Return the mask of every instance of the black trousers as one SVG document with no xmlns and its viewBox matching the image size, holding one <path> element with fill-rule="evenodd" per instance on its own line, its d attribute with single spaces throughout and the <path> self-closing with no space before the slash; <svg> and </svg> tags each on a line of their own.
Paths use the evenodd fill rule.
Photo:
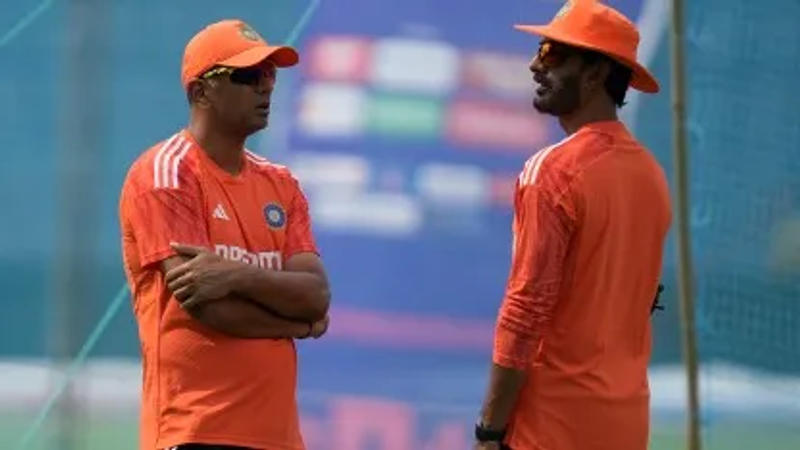
<svg viewBox="0 0 800 450">
<path fill-rule="evenodd" d="M 191 443 L 193 444 L 187 444 L 181 445 L 169 450 L 251 450 L 245 447 L 223 445 L 219 445 L 197 444 Z M 501 444 L 501 450 L 514 450 L 506 444 Z"/>
<path fill-rule="evenodd" d="M 245 447 L 225 445 L 205 444 L 190 443 L 177 446 L 169 450 L 251 450 Z"/>
<path fill-rule="evenodd" d="M 251 450 L 245 447 L 223 445 L 219 445 L 197 444 L 191 443 L 193 444 L 187 444 L 181 445 L 169 450 Z M 501 444 L 501 450 L 514 450 L 505 444 Z"/>
</svg>

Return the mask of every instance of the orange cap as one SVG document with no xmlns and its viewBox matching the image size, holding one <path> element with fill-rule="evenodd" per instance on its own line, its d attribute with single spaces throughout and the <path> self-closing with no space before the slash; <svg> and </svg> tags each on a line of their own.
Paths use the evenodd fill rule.
<svg viewBox="0 0 800 450">
<path fill-rule="evenodd" d="M 634 24 L 618 11 L 595 0 L 569 0 L 548 25 L 515 25 L 516 29 L 566 44 L 596 51 L 604 54 L 632 69 L 633 73 L 630 86 L 643 92 L 654 93 L 659 91 L 659 85 L 654 76 L 643 66 L 636 61 L 639 34 Z"/>
<path fill-rule="evenodd" d="M 184 87 L 192 80 L 215 66 L 240 67 L 248 67 L 258 64 L 268 58 L 279 67 L 289 67 L 298 63 L 299 57 L 295 49 L 287 46 L 270 46 L 252 27 L 240 20 L 225 20 L 209 25 L 199 32 L 190 40 L 185 49 L 183 58 L 181 80 Z"/>
</svg>

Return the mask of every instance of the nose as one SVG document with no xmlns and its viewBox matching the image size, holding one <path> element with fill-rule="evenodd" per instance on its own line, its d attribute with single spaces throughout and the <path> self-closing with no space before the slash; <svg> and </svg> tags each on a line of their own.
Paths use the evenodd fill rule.
<svg viewBox="0 0 800 450">
<path fill-rule="evenodd" d="M 533 57 L 529 65 L 529 70 L 534 74 L 540 74 L 544 71 L 544 67 L 543 66 L 539 60 L 538 55 Z"/>
<path fill-rule="evenodd" d="M 261 76 L 257 85 L 257 89 L 259 93 L 263 93 L 267 94 L 272 92 L 274 89 L 276 81 L 275 73 L 262 72 Z"/>
</svg>

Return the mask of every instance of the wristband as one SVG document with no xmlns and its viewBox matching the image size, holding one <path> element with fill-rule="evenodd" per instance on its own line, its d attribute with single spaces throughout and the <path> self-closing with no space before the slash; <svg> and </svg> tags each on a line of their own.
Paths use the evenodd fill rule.
<svg viewBox="0 0 800 450">
<path fill-rule="evenodd" d="M 494 430 L 484 427 L 480 421 L 475 426 L 475 438 L 480 442 L 502 442 L 506 434 L 506 430 Z"/>
</svg>

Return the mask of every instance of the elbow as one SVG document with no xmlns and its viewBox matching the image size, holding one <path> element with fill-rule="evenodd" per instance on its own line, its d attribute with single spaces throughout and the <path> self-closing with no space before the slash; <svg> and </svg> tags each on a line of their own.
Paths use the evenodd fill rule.
<svg viewBox="0 0 800 450">
<path fill-rule="evenodd" d="M 324 283 L 320 283 L 320 285 L 315 287 L 307 292 L 304 311 L 302 315 L 308 320 L 313 321 L 318 321 L 324 319 L 328 313 L 330 302 L 331 293 L 329 287 Z"/>
<path fill-rule="evenodd" d="M 331 293 L 328 286 L 321 286 L 314 295 L 314 299 L 311 304 L 311 313 L 314 321 L 321 320 L 325 318 L 328 313 L 330 304 Z"/>
</svg>

